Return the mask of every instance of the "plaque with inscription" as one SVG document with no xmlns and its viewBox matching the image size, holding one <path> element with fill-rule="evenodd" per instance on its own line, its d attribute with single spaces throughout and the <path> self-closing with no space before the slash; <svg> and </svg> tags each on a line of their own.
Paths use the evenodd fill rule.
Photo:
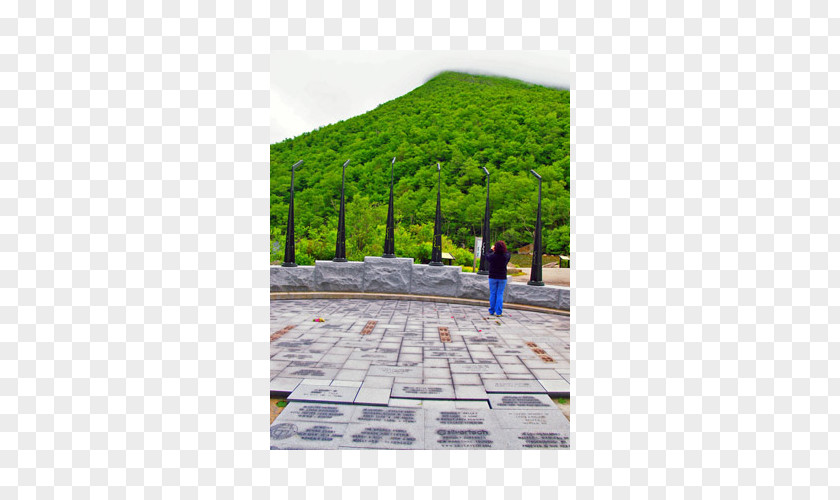
<svg viewBox="0 0 840 500">
<path fill-rule="evenodd" d="M 289 361 L 285 361 L 289 364 L 287 365 L 289 368 L 302 367 L 314 367 L 317 365 L 317 361 L 308 361 L 293 360 Z M 280 355 L 274 360 L 281 360 L 283 359 Z"/>
<path fill-rule="evenodd" d="M 415 408 L 389 407 L 382 408 L 380 407 L 363 407 L 357 407 L 352 422 L 357 423 L 399 423 L 408 424 L 423 423 L 423 410 Z"/>
<path fill-rule="evenodd" d="M 428 358 L 449 359 L 471 360 L 469 353 L 465 351 L 436 350 L 427 349 L 424 355 Z"/>
<path fill-rule="evenodd" d="M 483 336 L 479 337 L 472 337 L 469 339 L 469 343 L 486 344 L 494 344 L 499 343 L 499 339 L 497 337 L 489 336 Z"/>
<path fill-rule="evenodd" d="M 342 386 L 329 386 L 307 385 L 301 384 L 288 396 L 287 401 L 294 401 L 325 402 L 349 403 L 353 402 L 359 390 L 359 388 Z"/>
<path fill-rule="evenodd" d="M 303 378 L 334 379 L 339 369 L 329 368 L 305 367 L 292 367 L 291 365 L 285 369 L 280 374 L 285 377 L 305 379 Z"/>
<path fill-rule="evenodd" d="M 496 444 L 497 440 L 493 438 L 487 429 L 475 428 L 447 428 L 443 429 L 437 429 L 432 432 L 431 443 L 431 449 L 488 449 L 499 448 Z"/>
<path fill-rule="evenodd" d="M 499 374 L 504 373 L 498 364 L 492 363 L 450 363 L 450 369 L 451 373 L 467 373 L 490 374 Z"/>
<path fill-rule="evenodd" d="M 547 430 L 557 430 L 564 431 L 568 435 L 569 427 L 569 422 L 559 409 L 512 409 L 508 410 L 498 410 L 494 414 L 501 427 L 509 429 L 514 429 L 533 428 Z"/>
<path fill-rule="evenodd" d="M 391 396 L 395 398 L 432 399 L 455 399 L 455 394 L 454 387 L 450 385 L 414 384 L 409 384 L 395 383 L 392 389 Z"/>
<path fill-rule="evenodd" d="M 354 406 L 336 404 L 291 402 L 286 407 L 281 414 L 278 422 L 295 422 L 299 421 L 320 422 L 343 423 L 349 423 L 355 410 Z"/>
<path fill-rule="evenodd" d="M 512 432 L 513 437 L 509 439 L 512 449 L 570 449 L 570 438 L 568 433 L 546 430 L 536 431 L 538 430 L 523 430 L 519 429 Z"/>
<path fill-rule="evenodd" d="M 436 426 L 450 426 L 457 425 L 480 426 L 496 425 L 493 415 L 489 409 L 456 409 L 452 410 L 427 410 L 427 425 Z"/>
<path fill-rule="evenodd" d="M 270 427 L 270 444 L 273 449 L 295 450 L 300 449 L 337 449 L 344 437 L 348 424 L 344 424 L 305 422 L 280 422 Z"/>
<path fill-rule="evenodd" d="M 560 411 L 551 399 L 546 394 L 488 394 L 491 408 L 498 409 L 540 408 L 554 409 Z"/>
<path fill-rule="evenodd" d="M 424 449 L 424 428 L 422 422 L 408 423 L 359 422 L 349 424 L 345 435 L 340 446 L 347 447 L 377 449 L 391 449 L 395 450 L 408 449 Z"/>
<path fill-rule="evenodd" d="M 543 385 L 535 380 L 484 380 L 484 387 L 488 393 L 540 393 L 544 394 L 547 392 Z"/>
<path fill-rule="evenodd" d="M 369 376 L 405 377 L 414 378 L 422 378 L 423 374 L 422 367 L 414 366 L 393 366 L 371 365 L 368 371 Z"/>
<path fill-rule="evenodd" d="M 398 353 L 367 352 L 363 352 L 356 350 L 358 351 L 353 352 L 348 359 L 355 360 L 390 361 L 395 362 L 398 357 Z"/>
<path fill-rule="evenodd" d="M 500 428 L 492 410 L 486 409 L 426 409 L 426 443 L 428 449 L 505 449 L 507 445 L 506 433 Z"/>
<path fill-rule="evenodd" d="M 308 361 L 316 361 L 322 358 L 323 354 L 301 353 L 297 353 L 285 352 L 278 355 L 277 359 L 289 360 Z"/>
</svg>

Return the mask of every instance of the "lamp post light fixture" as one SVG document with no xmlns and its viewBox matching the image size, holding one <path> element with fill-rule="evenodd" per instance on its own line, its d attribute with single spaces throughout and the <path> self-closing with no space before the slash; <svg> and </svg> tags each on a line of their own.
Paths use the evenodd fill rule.
<svg viewBox="0 0 840 500">
<path fill-rule="evenodd" d="M 295 260 L 295 249 L 294 226 L 294 177 L 295 169 L 303 163 L 303 160 L 296 162 L 292 167 L 290 188 L 289 209 L 287 225 L 284 261 L 282 265 L 284 267 L 297 267 Z"/>
<path fill-rule="evenodd" d="M 345 239 L 345 175 L 346 167 L 350 161 L 349 159 L 343 164 L 342 171 L 342 183 L 340 201 L 340 205 L 338 225 L 335 255 L 334 262 L 347 262 L 346 256 Z"/>
<path fill-rule="evenodd" d="M 390 190 L 389 205 L 386 226 L 386 231 L 383 258 L 395 258 L 394 239 L 394 208 L 393 185 L 393 171 L 396 158 L 394 157 L 391 163 L 391 177 Z"/>
<path fill-rule="evenodd" d="M 482 229 L 482 242 L 479 269 L 476 274 L 481 275 L 489 275 L 488 264 L 485 257 L 489 249 L 489 234 L 490 230 L 489 219 L 490 215 L 489 192 L 489 172 L 485 167 L 481 167 L 485 174 L 486 180 L 486 198 L 485 211 Z"/>
<path fill-rule="evenodd" d="M 533 170 L 529 170 L 539 181 L 538 201 L 536 225 L 534 239 L 530 281 L 526 284 L 534 286 L 544 286 L 542 279 L 542 259 L 541 222 L 541 176 Z"/>
<path fill-rule="evenodd" d="M 441 168 L 439 163 L 437 164 L 438 176 L 438 184 L 437 201 L 435 221 L 432 254 L 432 258 L 429 264 L 431 266 L 441 266 L 445 265 L 441 262 L 442 252 L 441 217 L 440 177 Z"/>
</svg>

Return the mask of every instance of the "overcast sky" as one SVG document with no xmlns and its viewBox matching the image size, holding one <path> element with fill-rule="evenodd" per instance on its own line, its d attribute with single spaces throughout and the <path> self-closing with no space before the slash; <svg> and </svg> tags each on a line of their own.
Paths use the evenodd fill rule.
<svg viewBox="0 0 840 500">
<path fill-rule="evenodd" d="M 570 88 L 572 81 L 568 54 L 564 52 L 524 51 L 285 51 L 271 54 L 271 139 L 272 143 L 362 114 L 419 86 L 439 72 L 450 70 L 481 74 L 504 76 L 553 87 Z"/>
</svg>

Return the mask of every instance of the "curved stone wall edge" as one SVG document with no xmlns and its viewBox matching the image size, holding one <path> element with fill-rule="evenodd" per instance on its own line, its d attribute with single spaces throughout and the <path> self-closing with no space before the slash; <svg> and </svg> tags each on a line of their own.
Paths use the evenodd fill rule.
<svg viewBox="0 0 840 500">
<path fill-rule="evenodd" d="M 270 266 L 270 291 L 275 292 L 328 292 L 365 292 L 441 296 L 487 300 L 489 295 L 488 277 L 464 272 L 457 266 L 432 266 L 414 263 L 411 258 L 398 258 L 366 257 L 364 262 L 353 261 L 341 263 L 330 261 L 316 261 L 314 266 L 281 267 L 283 266 Z M 521 283 L 509 282 L 504 291 L 504 301 L 513 304 L 530 305 L 568 311 L 571 305 L 570 288 L 549 285 L 536 287 Z"/>
</svg>

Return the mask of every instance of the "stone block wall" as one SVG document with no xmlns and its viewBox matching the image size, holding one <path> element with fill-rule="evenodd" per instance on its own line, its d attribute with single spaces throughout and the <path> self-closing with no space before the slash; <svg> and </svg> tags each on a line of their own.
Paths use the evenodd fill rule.
<svg viewBox="0 0 840 500">
<path fill-rule="evenodd" d="M 415 264 L 411 258 L 396 258 L 366 257 L 364 262 L 350 262 L 316 261 L 315 265 L 293 267 L 271 266 L 271 292 L 315 292 L 319 291 L 340 292 L 363 292 L 454 297 L 487 300 L 489 296 L 488 277 L 464 272 L 457 266 L 434 266 Z M 509 281 L 505 289 L 504 301 L 508 303 L 531 305 L 563 310 L 570 310 L 570 289 L 566 287 L 552 286 L 535 287 Z"/>
</svg>

